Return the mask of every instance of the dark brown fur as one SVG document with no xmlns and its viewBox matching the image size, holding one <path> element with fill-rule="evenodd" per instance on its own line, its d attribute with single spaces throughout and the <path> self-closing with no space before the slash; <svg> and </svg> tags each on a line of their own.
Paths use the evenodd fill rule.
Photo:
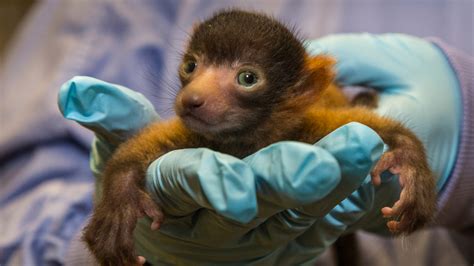
<svg viewBox="0 0 474 266">
<path fill-rule="evenodd" d="M 272 143 L 284 140 L 292 140 L 314 143 L 342 125 L 355 121 L 367 125 L 376 131 L 390 148 L 374 169 L 373 175 L 391 167 L 402 172 L 405 192 L 399 209 L 399 217 L 391 217 L 398 222 L 397 233 L 410 233 L 428 222 L 433 212 L 435 199 L 433 178 L 427 163 L 423 146 L 414 134 L 400 123 L 377 115 L 364 107 L 351 107 L 333 83 L 333 59 L 324 55 L 312 57 L 307 54 L 301 41 L 289 30 L 277 21 L 264 15 L 232 10 L 219 13 L 195 28 L 183 61 L 199 56 L 202 66 L 230 67 L 235 61 L 251 63 L 264 72 L 265 80 L 263 87 L 253 93 L 233 92 L 224 95 L 220 90 L 203 89 L 192 83 L 196 79 L 180 74 L 184 92 L 180 92 L 177 99 L 178 105 L 184 94 L 191 89 L 201 93 L 208 93 L 205 97 L 226 97 L 232 104 L 229 126 L 217 131 L 199 132 L 190 129 L 180 117 L 150 125 L 128 141 L 120 146 L 107 164 L 104 172 L 102 197 L 96 206 L 91 220 L 84 232 L 84 240 L 99 262 L 104 265 L 129 265 L 137 263 L 132 234 L 138 218 L 147 215 L 160 222 L 163 218 L 162 213 L 146 192 L 144 186 L 145 171 L 150 163 L 168 151 L 183 148 L 206 147 L 242 158 Z M 217 103 L 215 109 L 224 108 Z"/>
</svg>

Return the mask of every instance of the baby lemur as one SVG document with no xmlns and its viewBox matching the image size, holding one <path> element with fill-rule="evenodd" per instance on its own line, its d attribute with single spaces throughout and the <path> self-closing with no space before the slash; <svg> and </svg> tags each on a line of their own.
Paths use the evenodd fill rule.
<svg viewBox="0 0 474 266">
<path fill-rule="evenodd" d="M 380 174 L 386 170 L 399 175 L 402 191 L 399 200 L 391 207 L 381 209 L 383 216 L 393 219 L 386 224 L 394 233 L 410 233 L 429 221 L 435 207 L 435 193 L 433 177 L 428 165 L 423 145 L 412 132 L 396 121 L 378 115 L 366 108 L 352 106 L 334 84 L 334 60 L 326 55 L 311 56 L 306 51 L 303 43 L 293 32 L 276 20 L 265 15 L 237 10 L 226 10 L 218 13 L 195 27 L 178 71 L 182 86 L 176 98 L 175 105 L 177 116 L 167 121 L 151 124 L 119 147 L 107 163 L 103 175 L 102 199 L 97 203 L 90 221 L 84 231 L 84 239 L 98 262 L 104 265 L 128 265 L 138 263 L 134 248 L 133 231 L 139 217 L 147 216 L 152 219 L 151 230 L 157 230 L 164 217 L 160 209 L 147 193 L 144 187 L 146 170 L 150 163 L 165 153 L 175 149 L 199 147 L 205 147 L 241 158 L 275 142 L 286 140 L 314 143 L 342 125 L 354 121 L 367 125 L 377 132 L 390 149 L 381 158 L 371 172 L 372 180 L 375 185 L 380 184 Z"/>
</svg>

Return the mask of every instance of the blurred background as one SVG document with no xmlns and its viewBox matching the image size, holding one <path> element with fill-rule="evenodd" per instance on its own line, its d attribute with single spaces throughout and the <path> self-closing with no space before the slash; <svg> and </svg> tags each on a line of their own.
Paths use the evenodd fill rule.
<svg viewBox="0 0 474 266">
<path fill-rule="evenodd" d="M 308 2 L 320 2 L 314 4 L 333 8 L 324 16 L 331 17 L 326 23 L 334 24 L 333 29 L 340 32 L 351 31 L 392 32 L 401 32 L 421 36 L 438 36 L 453 43 L 470 54 L 474 53 L 473 36 L 473 0 L 402 0 L 388 1 L 366 0 L 320 0 Z M 1 0 L 0 5 L 0 51 L 4 52 L 7 42 L 12 36 L 21 21 L 32 8 L 35 3 L 42 2 L 35 0 Z M 236 1 L 242 4 L 252 6 L 252 1 Z M 342 12 L 342 20 L 334 18 L 335 13 Z M 288 14 L 286 19 L 294 20 L 294 16 Z M 95 2 L 91 0 L 82 0 L 82 2 Z M 342 10 L 333 10 L 338 7 Z M 273 3 L 282 2 L 274 0 Z"/>
<path fill-rule="evenodd" d="M 63 265 L 69 241 L 90 213 L 94 180 L 88 168 L 88 152 L 92 136 L 89 132 L 62 118 L 56 106 L 56 95 L 61 84 L 75 75 L 88 75 L 140 91 L 153 102 L 159 113 L 164 117 L 172 115 L 170 105 L 173 92 L 177 87 L 176 71 L 180 52 L 194 22 L 204 18 L 221 8 L 236 6 L 258 10 L 273 14 L 290 25 L 296 25 L 305 38 L 315 38 L 331 33 L 354 32 L 386 33 L 397 32 L 424 37 L 436 37 L 469 54 L 474 55 L 474 0 L 282 0 L 241 1 L 183 0 L 0 0 L 0 265 Z M 460 234 L 438 228 L 420 232 L 406 239 L 394 241 L 367 234 L 360 234 L 364 265 L 472 265 L 474 250 L 457 246 L 456 242 L 472 241 Z M 321 258 L 320 265 L 332 265 L 327 255 Z"/>
</svg>

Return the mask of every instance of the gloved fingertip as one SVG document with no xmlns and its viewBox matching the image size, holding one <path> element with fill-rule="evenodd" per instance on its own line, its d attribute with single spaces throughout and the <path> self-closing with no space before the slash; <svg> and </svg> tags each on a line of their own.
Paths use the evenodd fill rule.
<svg viewBox="0 0 474 266">
<path fill-rule="evenodd" d="M 186 215 L 202 208 L 211 209 L 223 216 L 242 223 L 247 223 L 256 216 L 258 209 L 255 187 L 255 181 L 253 173 L 246 163 L 234 157 L 204 148 L 190 149 L 175 150 L 167 153 L 156 160 L 148 167 L 146 187 L 154 199 L 161 203 L 166 213 L 177 215 Z"/>
<path fill-rule="evenodd" d="M 58 97 L 57 102 L 60 112 L 67 118 L 67 107 L 69 102 L 70 96 L 69 97 L 71 90 L 75 90 L 75 85 L 74 78 L 69 80 L 62 84 L 58 93 Z"/>
<path fill-rule="evenodd" d="M 201 149 L 203 157 L 201 161 L 202 165 L 199 169 L 198 174 L 200 182 L 206 196 L 216 211 L 222 215 L 229 218 L 242 223 L 246 223 L 252 220 L 256 216 L 258 209 L 255 186 L 255 179 L 254 174 L 250 168 L 245 162 L 234 157 L 207 149 Z"/>
<path fill-rule="evenodd" d="M 256 176 L 259 194 L 267 200 L 283 207 L 288 208 L 294 207 L 321 199 L 329 193 L 336 187 L 340 180 L 340 174 L 339 165 L 332 155 L 323 149 L 308 144 L 288 141 L 273 144 L 244 159 L 252 168 Z"/>
<path fill-rule="evenodd" d="M 356 144 L 363 144 L 365 149 L 370 153 L 370 159 L 375 161 L 379 159 L 383 152 L 385 148 L 385 144 L 383 142 L 381 138 L 374 130 L 367 126 L 361 123 L 357 122 L 351 122 L 346 124 L 347 130 L 352 134 L 353 140 Z"/>
<path fill-rule="evenodd" d="M 355 173 L 366 172 L 378 161 L 384 150 L 384 143 L 378 134 L 372 129 L 367 126 L 357 122 L 351 122 L 337 129 L 316 143 L 316 145 L 321 147 L 327 150 L 334 155 L 338 161 L 343 162 L 343 170 L 349 171 L 355 171 Z"/>
<path fill-rule="evenodd" d="M 112 85 L 105 82 L 91 77 L 83 76 L 75 76 L 64 83 L 60 88 L 58 95 L 58 107 L 65 118 L 82 123 L 87 123 L 90 117 L 89 113 L 92 111 L 90 107 L 91 103 L 90 95 L 85 94 L 85 90 L 93 86 L 96 88 L 99 87 L 103 88 Z M 93 115 L 100 114 L 97 110 L 93 109 Z M 102 116 L 98 117 L 94 117 L 94 120 L 101 119 L 104 117 Z M 98 90 L 96 89 L 90 93 L 97 94 Z"/>
<path fill-rule="evenodd" d="M 61 112 L 65 118 L 75 121 L 100 135 L 104 135 L 106 139 L 113 143 L 119 143 L 150 123 L 159 120 L 160 118 L 150 101 L 143 95 L 126 87 L 106 82 L 95 78 L 84 76 L 76 76 L 63 84 L 59 90 L 58 99 L 58 105 Z"/>
<path fill-rule="evenodd" d="M 286 165 L 287 173 L 284 177 L 286 178 L 287 185 L 281 188 L 287 195 L 292 197 L 298 204 L 304 204 L 313 202 L 322 199 L 334 189 L 340 181 L 341 177 L 339 165 L 332 155 L 324 149 L 301 143 L 291 142 L 284 142 L 282 147 L 287 156 L 296 159 L 291 166 Z M 290 162 L 288 159 L 284 159 L 283 165 Z"/>
</svg>

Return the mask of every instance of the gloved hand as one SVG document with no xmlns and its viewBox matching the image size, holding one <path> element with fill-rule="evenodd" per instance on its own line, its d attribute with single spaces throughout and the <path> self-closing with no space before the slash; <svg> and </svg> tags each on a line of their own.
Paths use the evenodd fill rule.
<svg viewBox="0 0 474 266">
<path fill-rule="evenodd" d="M 337 72 L 337 82 L 343 86 L 361 86 L 370 87 L 378 90 L 380 97 L 376 113 L 401 121 L 417 135 L 425 146 L 431 168 L 437 178 L 437 189 L 441 189 L 449 175 L 455 160 L 460 136 L 462 113 L 462 106 L 459 83 L 455 74 L 446 57 L 438 47 L 427 41 L 416 37 L 400 34 L 373 35 L 369 34 L 344 34 L 329 36 L 308 42 L 308 49 L 312 54 L 324 53 L 334 56 L 337 60 L 336 68 Z"/>
<path fill-rule="evenodd" d="M 139 254 L 146 257 L 151 263 L 165 262 L 172 263 L 262 263 L 271 264 L 277 260 L 281 260 L 287 244 L 295 238 L 302 234 L 343 199 L 363 183 L 371 187 L 370 179 L 366 177 L 373 164 L 377 161 L 383 150 L 383 144 L 377 134 L 363 125 L 352 123 L 337 130 L 318 142 L 315 146 L 293 142 L 276 143 L 242 160 L 206 149 L 187 149 L 174 151 L 164 155 L 151 164 L 148 170 L 147 187 L 152 196 L 164 209 L 167 219 L 158 232 L 149 232 L 149 220 L 141 219 L 136 230 L 136 246 Z M 93 148 L 91 164 L 96 174 L 100 174 L 104 162 L 116 146 L 125 136 L 146 124 L 146 118 L 154 119 L 156 115 L 148 102 L 140 94 L 118 86 L 87 77 L 76 77 L 62 86 L 58 103 L 65 117 L 75 120 L 99 133 Z M 333 232 L 342 232 L 338 223 L 323 223 L 330 237 L 326 237 L 326 231 L 312 230 L 319 242 L 315 248 L 319 253 L 335 240 Z M 372 198 L 359 193 L 353 197 L 354 202 Z M 137 121 L 130 121 L 130 114 L 139 114 Z M 293 261 L 301 261 L 297 253 L 292 255 Z M 107 116 L 110 112 L 111 116 L 110 124 Z M 337 210 L 344 214 L 343 207 Z"/>
<path fill-rule="evenodd" d="M 307 48 L 311 54 L 325 53 L 334 56 L 337 60 L 337 83 L 342 86 L 361 86 L 374 88 L 379 91 L 378 113 L 404 122 L 422 141 L 427 151 L 430 165 L 437 178 L 437 189 L 441 190 L 449 175 L 457 152 L 462 111 L 459 85 L 455 74 L 444 55 L 435 45 L 419 38 L 398 34 L 375 35 L 367 34 L 340 34 L 326 37 L 308 42 Z M 383 177 L 383 185 L 375 188 L 365 181 L 359 189 L 333 209 L 328 215 L 317 221 L 302 235 L 290 243 L 285 251 L 281 254 L 281 258 L 291 258 L 291 254 L 298 252 L 298 260 L 289 259 L 280 261 L 289 264 L 304 262 L 311 264 L 315 254 L 322 253 L 318 248 L 328 246 L 321 243 L 322 239 L 331 243 L 341 235 L 355 230 L 362 229 L 380 234 L 388 234 L 383 219 L 380 215 L 380 209 L 386 206 L 391 206 L 400 192 L 397 176 L 387 175 Z"/>
</svg>

